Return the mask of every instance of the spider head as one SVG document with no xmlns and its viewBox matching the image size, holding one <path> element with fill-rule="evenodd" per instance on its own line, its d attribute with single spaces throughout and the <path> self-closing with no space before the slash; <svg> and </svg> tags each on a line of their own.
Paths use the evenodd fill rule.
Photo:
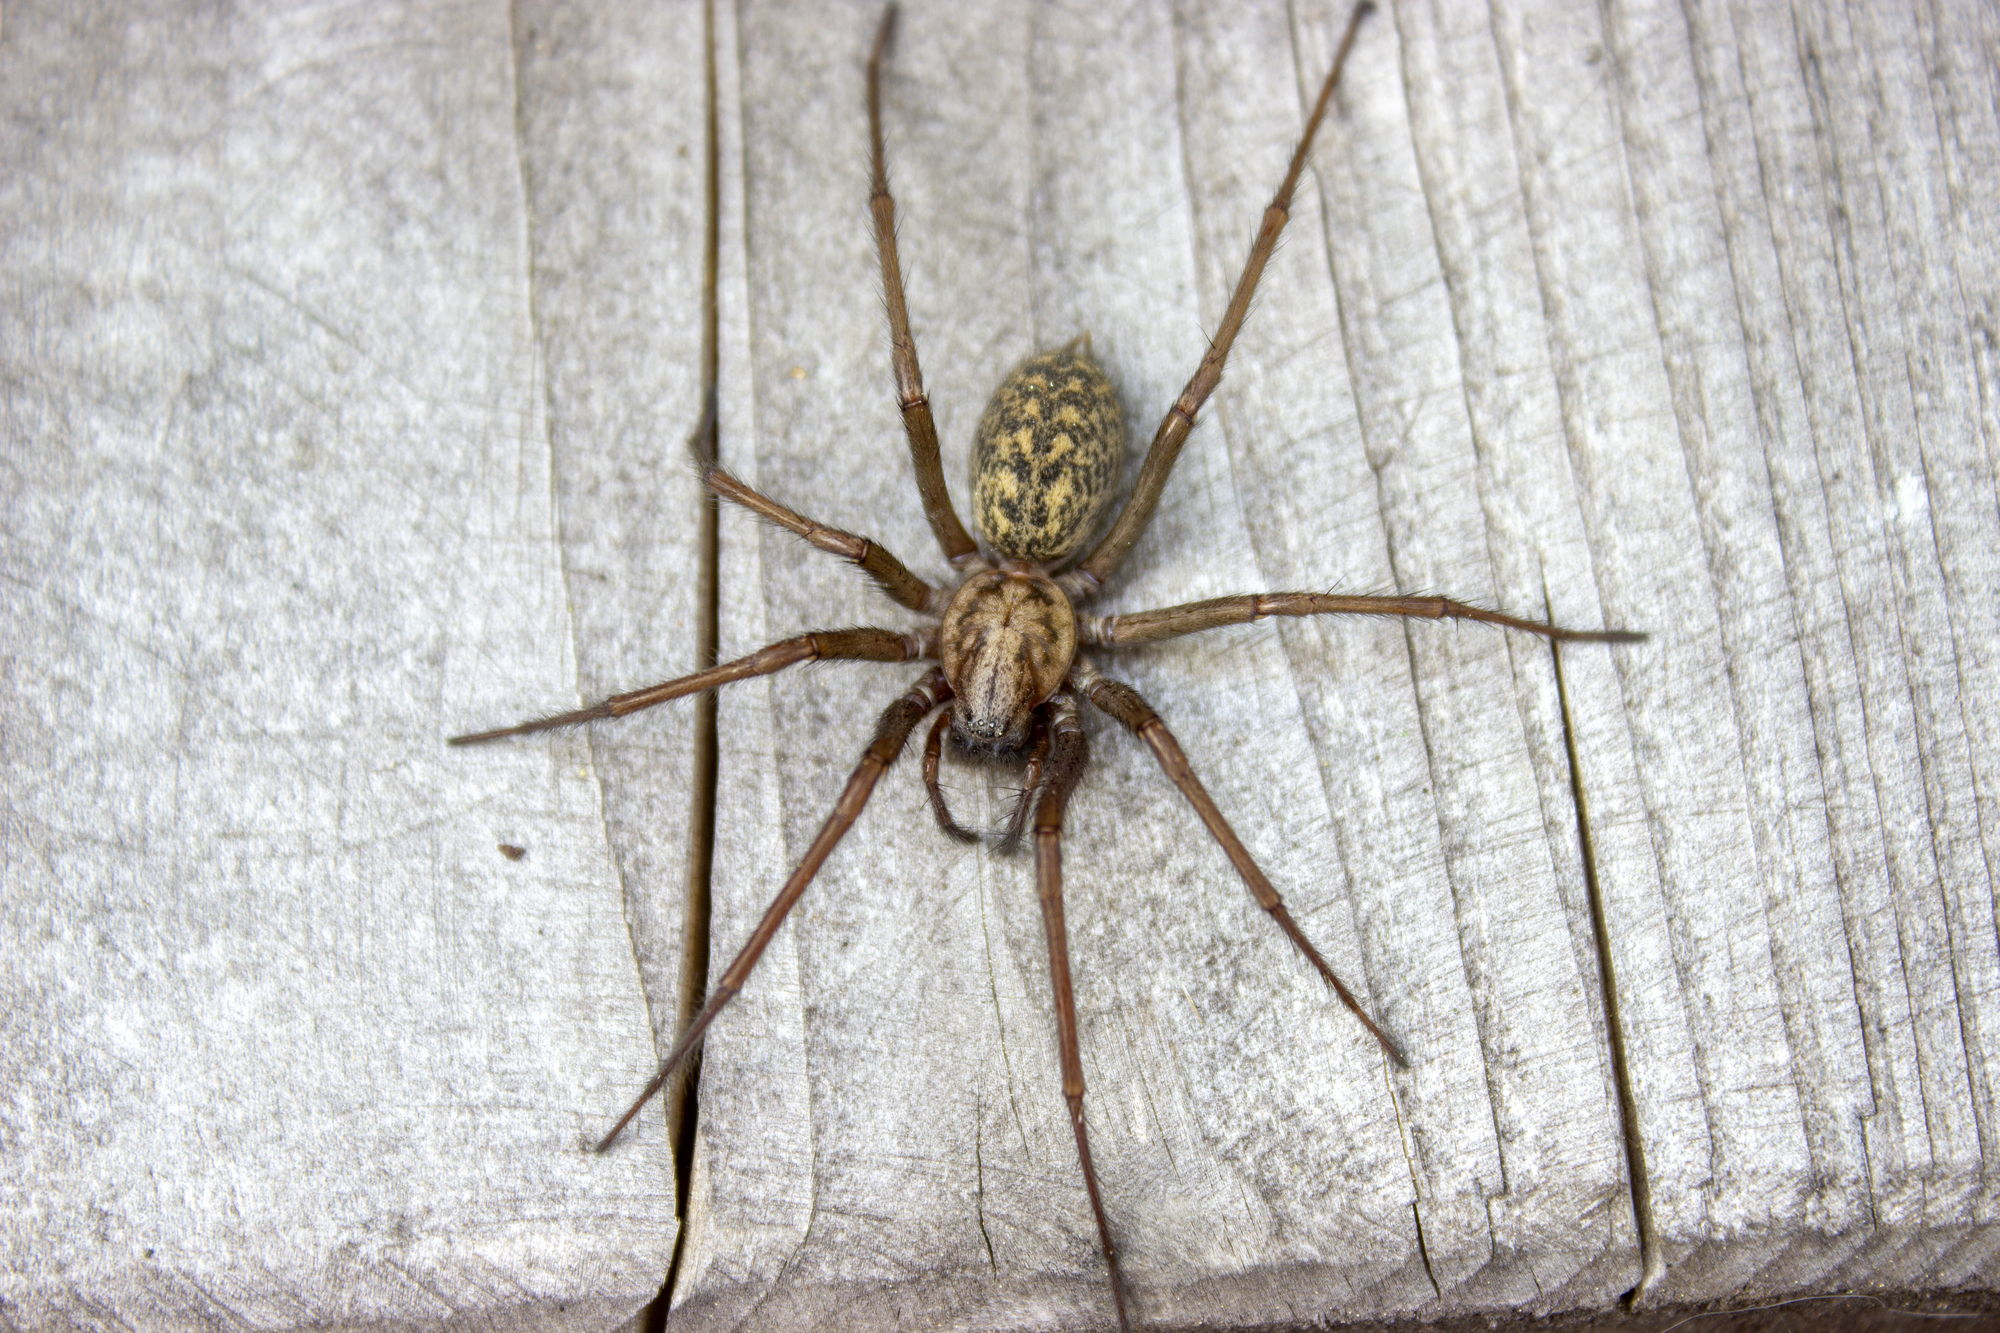
<svg viewBox="0 0 2000 1333">
<path fill-rule="evenodd" d="M 962 584 L 944 613 L 940 634 L 941 664 L 954 693 L 953 732 L 958 745 L 969 754 L 991 758 L 1018 752 L 1027 744 L 1034 709 L 1061 688 L 1078 646 L 1076 616 L 1068 599 L 1050 579 L 1031 570 L 1009 569 L 979 573 Z"/>
</svg>

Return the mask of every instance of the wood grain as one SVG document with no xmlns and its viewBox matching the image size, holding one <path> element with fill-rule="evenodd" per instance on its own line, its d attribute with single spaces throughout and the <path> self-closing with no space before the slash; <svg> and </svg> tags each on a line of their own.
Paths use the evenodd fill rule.
<svg viewBox="0 0 2000 1333">
<path fill-rule="evenodd" d="M 523 114 L 516 74 L 536 69 L 559 107 L 603 87 L 604 71 L 523 56 L 505 7 L 470 4 L 397 14 L 370 6 L 153 16 L 8 7 L 0 58 L 5 102 L 5 1153 L 0 1153 L 0 1317 L 12 1328 L 602 1328 L 622 1320 L 659 1288 L 676 1237 L 670 1148 L 660 1134 L 613 1158 L 582 1151 L 653 1051 L 620 887 L 646 881 L 653 844 L 611 831 L 686 818 L 684 740 L 652 789 L 618 773 L 644 754 L 645 729 L 596 770 L 590 740 L 446 752 L 444 736 L 575 694 L 633 632 L 591 579 L 672 599 L 687 542 L 616 492 L 623 471 L 685 507 L 692 485 L 650 457 L 632 465 L 646 394 L 686 397 L 687 348 L 655 337 L 650 315 L 699 295 L 699 240 L 674 218 L 617 216 L 627 184 L 590 217 L 589 180 L 548 201 L 549 157 L 603 156 L 596 131 L 687 190 L 687 160 L 674 151 L 701 108 L 659 122 L 650 148 L 624 136 L 636 114 L 564 126 Z M 672 33 L 594 34 L 590 49 L 628 59 L 628 90 L 657 118 Z M 623 233 L 619 288 L 587 290 L 565 241 L 596 263 Z M 605 292 L 628 292 L 645 329 L 626 327 Z"/>
<path fill-rule="evenodd" d="M 1372 18 L 1230 369 L 1104 611 L 1276 588 L 1438 592 L 1573 624 L 1651 630 L 1646 645 L 1563 649 L 1474 625 L 1270 622 L 1103 656 L 1158 709 L 1303 926 L 1414 1058 L 1396 1072 L 1260 912 L 1141 746 L 1098 717 L 1065 860 L 1091 1133 L 1138 1320 L 1153 1328 L 1264 1325 L 1909 1287 L 1991 1286 L 2000 1270 L 1994 1154 L 2000 497 L 1995 485 L 2000 19 L 1991 8 L 1410 4 Z M 605 1159 L 581 1154 L 668 1037 L 679 985 L 691 715 L 670 707 L 589 734 L 446 754 L 440 738 L 689 670 L 700 256 L 703 22 L 698 6 L 462 5 L 394 20 L 364 9 L 78 24 L 11 6 L 1 41 L 6 498 L 6 1071 L 0 1300 L 19 1325 L 610 1324 L 660 1281 L 675 1237 L 670 1147 L 657 1117 Z M 1030 865 L 937 835 L 908 755 L 707 1040 L 672 1327 L 1106 1327 L 1111 1307 L 1061 1096 Z M 1346 15 L 1336 2 L 1261 9 L 1137 0 L 1086 7 L 904 4 L 884 101 L 914 330 L 962 514 L 972 429 L 991 389 L 1021 357 L 1088 332 L 1140 442 L 1200 356 Z M 879 10 L 862 1 L 720 8 L 722 459 L 743 479 L 940 577 L 897 419 L 867 216 L 862 62 Z M 817 828 L 907 668 L 835 663 L 722 694 L 712 948 L 733 951 Z M 723 655 L 809 629 L 914 623 L 845 567 L 738 513 L 723 516 Z M 997 826 L 1013 776 L 946 761 L 960 818 Z"/>
</svg>

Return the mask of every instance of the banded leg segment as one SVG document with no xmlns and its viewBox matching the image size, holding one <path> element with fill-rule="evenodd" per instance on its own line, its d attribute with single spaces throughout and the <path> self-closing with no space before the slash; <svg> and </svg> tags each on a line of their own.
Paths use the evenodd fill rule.
<svg viewBox="0 0 2000 1333">
<path fill-rule="evenodd" d="M 563 728 L 624 715 L 739 680 L 777 672 L 799 663 L 820 660 L 858 660 L 904 662 L 935 655 L 935 646 L 920 636 L 876 627 L 813 632 L 772 644 L 743 658 L 639 690 L 612 696 L 586 708 L 489 731 L 452 737 L 448 744 L 459 746 L 483 743 L 507 737 Z"/>
<path fill-rule="evenodd" d="M 1162 640 L 1276 616 L 1298 617 L 1329 614 L 1383 615 L 1416 618 L 1474 620 L 1538 634 L 1557 642 L 1636 643 L 1648 637 L 1644 633 L 1620 630 L 1575 630 L 1504 614 L 1437 596 L 1349 595 L 1281 592 L 1232 596 L 1134 613 L 1080 618 L 1079 642 L 1091 646 L 1118 647 Z"/>
<path fill-rule="evenodd" d="M 860 814 L 880 777 L 900 753 L 917 724 L 952 694 L 941 670 L 935 668 L 883 712 L 871 742 L 818 834 L 722 977 L 710 998 L 664 1059 L 658 1073 L 595 1148 L 601 1152 L 608 1147 L 698 1045 L 707 1027 L 740 991 L 763 952 L 820 868 Z"/>
<path fill-rule="evenodd" d="M 937 431 L 924 387 L 908 316 L 895 235 L 894 202 L 887 183 L 880 109 L 880 83 L 884 55 L 897 15 L 893 2 L 885 10 L 869 57 L 867 82 L 872 161 L 870 206 L 892 339 L 892 359 L 899 403 L 924 511 L 943 552 L 955 568 L 964 568 L 978 557 L 977 547 L 953 509 L 942 468 Z"/>
<path fill-rule="evenodd" d="M 798 535 L 812 545 L 859 566 L 883 593 L 899 604 L 919 612 L 942 610 L 944 593 L 912 573 L 897 557 L 867 538 L 819 523 L 760 493 L 707 459 L 700 459 L 702 481 L 715 495 L 738 505 Z"/>
<path fill-rule="evenodd" d="M 1325 115 L 1362 21 L 1373 5 L 1363 0 L 1355 8 L 1281 185 L 1264 214 L 1248 258 L 1213 339 L 1196 370 L 1160 424 L 1128 501 L 1104 539 L 1075 568 L 1058 580 L 1074 600 L 1087 599 L 1117 569 L 1149 521 L 1199 411 L 1221 379 L 1228 354 L 1248 314 L 1254 292 L 1289 215 L 1290 205 L 1318 128 Z"/>
<path fill-rule="evenodd" d="M 1105 677 L 1081 660 L 1071 673 L 1072 682 L 1093 705 L 1122 723 L 1150 747 L 1164 772 L 1179 788 L 1232 863 L 1257 902 L 1269 914 L 1400 1068 L 1408 1064 L 1399 1047 L 1373 1020 L 1291 917 L 1281 898 L 1232 829 L 1192 769 L 1176 739 L 1159 717 L 1133 688 Z"/>
<path fill-rule="evenodd" d="M 1033 829 L 1037 887 L 1044 920 L 1056 1010 L 1063 1087 L 1084 1180 L 1105 1255 L 1120 1331 L 1129 1330 L 1116 1247 L 1112 1241 L 1090 1152 L 1083 1108 L 1085 1083 L 1082 1070 L 1062 897 L 1061 836 L 1067 802 L 1082 775 L 1089 752 L 1075 702 L 1066 692 L 1056 696 L 1048 723 L 1049 747 Z"/>
</svg>

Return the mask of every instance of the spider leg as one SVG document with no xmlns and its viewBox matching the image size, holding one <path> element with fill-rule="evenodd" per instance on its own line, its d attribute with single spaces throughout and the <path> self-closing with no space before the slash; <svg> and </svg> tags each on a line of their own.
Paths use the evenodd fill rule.
<svg viewBox="0 0 2000 1333">
<path fill-rule="evenodd" d="M 1222 815 L 1163 721 L 1130 686 L 1106 678 L 1081 658 L 1071 672 L 1072 683 L 1095 706 L 1125 725 L 1151 748 L 1163 770 L 1185 796 L 1237 870 L 1252 895 L 1307 958 L 1399 1067 L 1408 1067 L 1402 1051 L 1373 1020 L 1292 919 L 1281 898 Z"/>
<path fill-rule="evenodd" d="M 738 505 L 798 535 L 812 545 L 859 566 L 886 596 L 904 606 L 919 612 L 941 610 L 945 593 L 912 573 L 897 557 L 867 538 L 818 523 L 755 490 L 710 461 L 700 460 L 701 480 L 715 495 Z"/>
<path fill-rule="evenodd" d="M 880 777 L 900 753 L 918 722 L 952 694 L 941 670 L 935 668 L 882 712 L 875 734 L 828 818 L 697 1016 L 682 1033 L 662 1063 L 658 1073 L 595 1148 L 603 1152 L 699 1044 L 704 1031 L 739 992 L 770 941 L 829 855 L 861 813 Z"/>
<path fill-rule="evenodd" d="M 1065 691 L 1056 697 L 1048 724 L 1050 744 L 1046 779 L 1033 817 L 1037 888 L 1044 919 L 1056 1009 L 1064 1097 L 1068 1107 L 1083 1176 L 1105 1255 L 1120 1331 L 1129 1330 L 1116 1248 L 1112 1241 L 1089 1148 L 1083 1108 L 1084 1086 L 1062 901 L 1061 836 L 1066 805 L 1081 776 L 1088 758 L 1087 743 L 1074 699 Z"/>
<path fill-rule="evenodd" d="M 1127 503 L 1104 538 L 1077 566 L 1058 580 L 1074 601 L 1088 599 L 1121 563 L 1149 521 L 1199 411 L 1220 380 L 1231 347 L 1246 318 L 1255 289 L 1289 215 L 1290 204 L 1318 127 L 1323 119 L 1362 20 L 1373 6 L 1366 0 L 1356 6 L 1281 185 L 1266 210 L 1248 258 L 1207 352 L 1182 392 L 1161 421 Z"/>
<path fill-rule="evenodd" d="M 1646 639 L 1645 633 L 1620 630 L 1576 630 L 1487 610 L 1440 596 L 1345 595 L 1282 592 L 1240 595 L 1127 614 L 1079 618 L 1079 641 L 1088 646 L 1117 647 L 1172 638 L 1273 616 L 1306 616 L 1326 614 L 1365 614 L 1437 619 L 1450 618 L 1480 621 L 1538 634 L 1557 642 L 1635 643 Z"/>
<path fill-rule="evenodd" d="M 773 673 L 802 662 L 821 660 L 862 660 L 900 662 L 935 656 L 934 638 L 874 627 L 813 632 L 771 644 L 746 657 L 635 691 L 612 696 L 586 708 L 489 731 L 451 737 L 447 743 L 458 747 L 514 736 L 562 728 L 625 715 L 674 699 L 743 679 Z"/>
<path fill-rule="evenodd" d="M 1045 763 L 1049 755 L 1050 737 L 1046 706 L 1037 710 L 1028 746 L 1021 790 L 1015 809 L 1003 833 L 998 850 L 1003 854 L 1010 854 L 1018 849 L 1034 799 L 1041 786 Z"/>
<path fill-rule="evenodd" d="M 939 714 L 928 735 L 922 759 L 922 775 L 933 812 L 941 830 L 953 839 L 968 843 L 978 842 L 978 835 L 958 824 L 950 812 L 939 783 L 939 771 L 943 740 L 952 720 L 952 711 L 947 708 Z"/>
<path fill-rule="evenodd" d="M 923 383 L 916 348 L 910 328 L 895 235 L 894 204 L 887 181 L 880 109 L 880 82 L 885 50 L 898 14 L 893 2 L 885 7 L 868 61 L 867 82 L 872 161 L 870 206 L 892 339 L 892 358 L 898 398 L 924 511 L 944 554 L 955 568 L 965 569 L 979 559 L 977 548 L 953 509 L 941 464 L 937 431 Z"/>
</svg>

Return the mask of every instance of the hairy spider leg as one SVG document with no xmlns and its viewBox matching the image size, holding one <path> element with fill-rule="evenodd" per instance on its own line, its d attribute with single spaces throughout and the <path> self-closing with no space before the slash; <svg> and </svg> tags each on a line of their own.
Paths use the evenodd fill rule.
<svg viewBox="0 0 2000 1333">
<path fill-rule="evenodd" d="M 1108 533 L 1091 552 L 1059 581 L 1074 600 L 1084 600 L 1094 594 L 1120 565 L 1151 518 L 1197 414 L 1219 382 L 1231 347 L 1247 316 L 1255 289 L 1288 218 L 1293 193 L 1363 20 L 1373 7 L 1364 0 L 1355 7 L 1279 189 L 1266 209 L 1251 251 L 1214 337 L 1195 372 L 1160 423 L 1131 494 Z"/>
<path fill-rule="evenodd" d="M 875 733 L 831 813 L 702 1008 L 666 1056 L 656 1076 L 598 1144 L 595 1151 L 604 1152 L 698 1045 L 706 1029 L 740 991 L 768 944 L 832 851 L 860 815 L 880 777 L 900 754 L 912 731 L 930 712 L 952 696 L 942 671 L 934 668 L 883 711 Z"/>
<path fill-rule="evenodd" d="M 703 482 L 714 494 L 798 535 L 816 548 L 840 557 L 860 567 L 886 596 L 908 608 L 920 612 L 941 610 L 946 599 L 942 591 L 913 574 L 896 556 L 867 538 L 818 523 L 745 484 L 711 461 L 698 457 Z"/>
<path fill-rule="evenodd" d="M 973 843 L 978 842 L 978 834 L 958 824 L 951 814 L 939 783 L 940 763 L 944 738 L 953 720 L 953 710 L 947 708 L 939 713 L 927 737 L 922 762 L 922 776 L 933 812 L 940 829 L 947 835 L 960 842 Z"/>
<path fill-rule="evenodd" d="M 1480 608 L 1440 596 L 1354 595 L 1279 592 L 1231 596 L 1132 613 L 1080 618 L 1079 641 L 1097 647 L 1119 647 L 1168 639 L 1275 616 L 1299 617 L 1328 614 L 1384 615 L 1414 618 L 1473 620 L 1538 634 L 1554 642 L 1637 643 L 1648 637 L 1642 632 L 1619 630 L 1575 630 Z"/>
<path fill-rule="evenodd" d="M 870 207 L 891 333 L 893 366 L 899 404 L 925 515 L 947 560 L 959 570 L 983 564 L 976 546 L 952 506 L 942 467 L 937 431 L 921 375 L 915 343 L 910 328 L 895 235 L 894 202 L 888 187 L 880 109 L 880 80 L 885 51 L 895 25 L 897 6 L 885 7 L 867 64 L 867 90 L 872 160 Z"/>
<path fill-rule="evenodd" d="M 669 701 L 750 677 L 772 674 L 803 662 L 837 660 L 904 662 L 935 656 L 935 646 L 925 636 L 880 628 L 856 628 L 812 632 L 774 643 L 743 658 L 631 692 L 614 695 L 585 708 L 493 730 L 451 737 L 447 743 L 456 746 L 479 744 L 507 737 L 564 728 L 625 715 Z"/>
<path fill-rule="evenodd" d="M 1044 768 L 1050 752 L 1049 705 L 1045 705 L 1036 712 L 1026 752 L 1022 786 L 1015 808 L 1004 830 L 998 849 L 1002 854 L 1011 854 L 1019 847 L 1035 797 L 1041 787 Z"/>
<path fill-rule="evenodd" d="M 1066 805 L 1087 764 L 1088 746 L 1073 697 L 1065 690 L 1054 699 L 1048 724 L 1050 742 L 1045 781 L 1034 814 L 1034 851 L 1038 894 L 1044 920 L 1055 1003 L 1063 1087 L 1085 1185 L 1100 1236 L 1121 1333 L 1129 1330 L 1117 1250 L 1112 1240 L 1089 1147 L 1083 1104 L 1085 1092 L 1062 900 L 1061 838 Z"/>
<path fill-rule="evenodd" d="M 936 657 L 935 631 L 921 636 L 877 627 L 812 632 L 770 644 L 747 656 L 639 690 L 618 694 L 585 708 L 493 730 L 452 737 L 448 743 L 459 746 L 568 727 L 621 716 L 738 680 L 773 673 L 805 661 L 830 660 L 910 661 Z M 758 492 L 720 468 L 713 460 L 715 408 L 711 400 L 690 442 L 704 483 L 713 493 L 793 532 L 816 547 L 856 564 L 895 602 L 921 612 L 941 606 L 945 594 L 912 574 L 895 556 L 871 540 L 817 522 Z"/>
<path fill-rule="evenodd" d="M 1149 746 L 1165 774 L 1178 787 L 1218 843 L 1259 905 L 1270 915 L 1399 1067 L 1407 1067 L 1407 1060 L 1398 1046 L 1374 1021 L 1297 925 L 1278 894 L 1232 829 L 1195 773 L 1171 732 L 1153 709 L 1129 686 L 1105 677 L 1081 658 L 1071 674 L 1072 685 L 1096 707 L 1124 725 Z"/>
</svg>

